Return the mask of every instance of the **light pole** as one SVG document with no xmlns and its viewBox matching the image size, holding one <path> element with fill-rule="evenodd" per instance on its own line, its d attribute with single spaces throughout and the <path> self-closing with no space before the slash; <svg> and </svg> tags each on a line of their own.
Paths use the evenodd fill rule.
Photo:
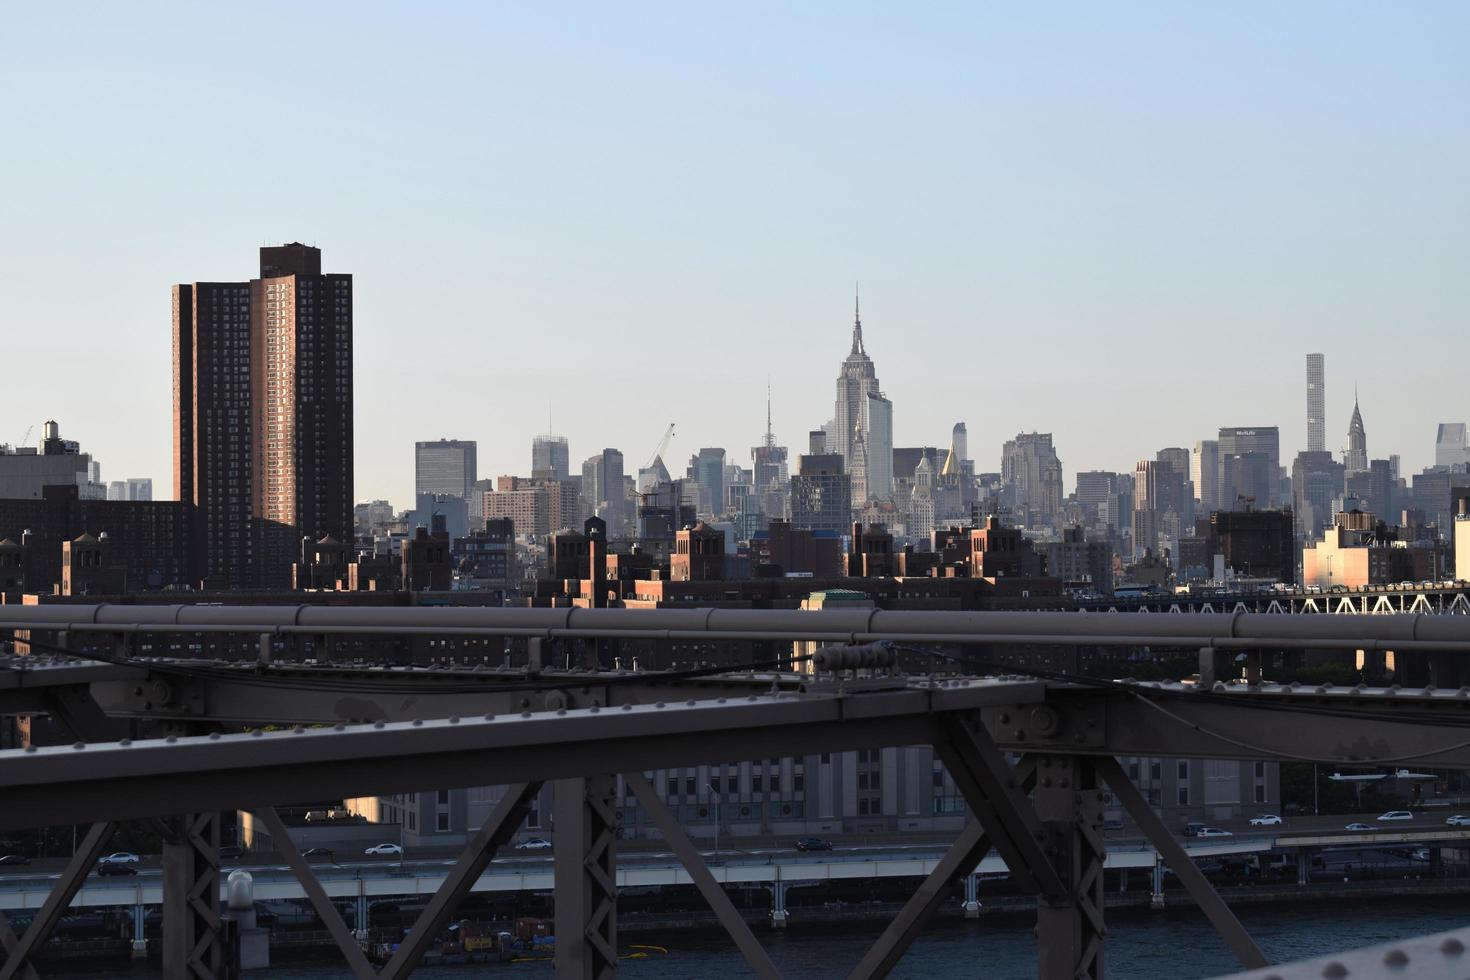
<svg viewBox="0 0 1470 980">
<path fill-rule="evenodd" d="M 716 824 L 714 838 L 714 844 L 713 855 L 718 856 L 719 844 L 720 828 L 722 816 L 721 811 L 721 806 L 722 798 L 718 790 L 708 781 L 705 785 L 715 800 L 715 820 Z"/>
</svg>

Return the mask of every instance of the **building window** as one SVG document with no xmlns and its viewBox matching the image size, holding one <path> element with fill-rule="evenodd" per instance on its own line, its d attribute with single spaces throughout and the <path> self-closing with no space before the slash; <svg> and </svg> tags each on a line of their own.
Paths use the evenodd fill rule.
<svg viewBox="0 0 1470 980">
<path fill-rule="evenodd" d="M 1181 780 L 1187 780 L 1189 777 L 1189 762 L 1180 760 L 1177 765 L 1177 777 Z"/>
<path fill-rule="evenodd" d="M 448 790 L 438 790 L 437 801 L 439 806 L 445 806 L 449 804 L 449 797 L 450 795 Z"/>
<path fill-rule="evenodd" d="M 687 796 L 695 796 L 697 792 L 696 778 L 691 776 L 685 778 L 685 791 Z"/>
<path fill-rule="evenodd" d="M 443 832 L 450 830 L 450 818 L 448 812 L 439 812 L 437 815 L 437 830 Z"/>
<path fill-rule="evenodd" d="M 1257 784 L 1254 789 L 1255 793 L 1255 802 L 1260 803 L 1266 803 L 1266 786 Z"/>
<path fill-rule="evenodd" d="M 1178 801 L 1181 806 L 1187 806 L 1189 803 L 1189 790 L 1188 786 L 1180 786 L 1178 789 Z"/>
<path fill-rule="evenodd" d="M 1162 777 L 1161 772 L 1161 763 L 1154 761 L 1150 767 L 1150 780 L 1156 782 L 1161 781 Z"/>
<path fill-rule="evenodd" d="M 1266 774 L 1265 771 L 1266 762 L 1258 761 L 1254 763 L 1254 774 L 1256 779 L 1264 779 Z"/>
</svg>

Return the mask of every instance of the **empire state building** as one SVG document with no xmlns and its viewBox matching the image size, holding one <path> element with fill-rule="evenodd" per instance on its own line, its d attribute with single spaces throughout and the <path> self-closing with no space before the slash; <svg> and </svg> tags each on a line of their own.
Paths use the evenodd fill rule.
<svg viewBox="0 0 1470 980">
<path fill-rule="evenodd" d="M 841 367 L 836 383 L 835 414 L 829 437 L 828 451 L 842 455 L 845 467 L 853 481 L 855 506 L 869 499 L 888 499 L 892 492 L 892 405 L 881 393 L 873 362 L 864 349 L 860 309 L 856 302 L 851 350 Z"/>
</svg>

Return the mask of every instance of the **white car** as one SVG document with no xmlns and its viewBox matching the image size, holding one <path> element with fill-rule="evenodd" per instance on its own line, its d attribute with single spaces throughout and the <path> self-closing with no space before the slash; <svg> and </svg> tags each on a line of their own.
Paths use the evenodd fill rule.
<svg viewBox="0 0 1470 980">
<path fill-rule="evenodd" d="M 1345 826 L 1344 830 L 1356 832 L 1369 831 L 1373 829 L 1369 825 L 1359 822 L 1355 822 Z"/>
<path fill-rule="evenodd" d="M 1388 811 L 1375 818 L 1378 821 L 1413 820 L 1413 814 L 1408 811 Z"/>
<path fill-rule="evenodd" d="M 130 852 L 118 852 L 104 856 L 98 860 L 98 864 L 138 864 L 140 859 L 137 854 Z"/>
<path fill-rule="evenodd" d="M 1446 819 L 1446 824 L 1450 826 L 1470 826 L 1470 817 L 1459 815 L 1453 815 Z"/>
<path fill-rule="evenodd" d="M 1269 814 L 1260 814 L 1250 819 L 1248 823 L 1252 826 L 1275 826 L 1283 824 L 1283 820 L 1279 815 Z"/>
<path fill-rule="evenodd" d="M 532 838 L 520 842 L 513 846 L 517 850 L 540 851 L 551 850 L 553 846 L 550 841 L 540 838 Z"/>
<path fill-rule="evenodd" d="M 393 855 L 398 856 L 403 854 L 403 849 L 400 845 L 392 843 L 383 843 L 365 849 L 364 855 Z"/>
<path fill-rule="evenodd" d="M 1233 836 L 1232 832 L 1218 828 L 1208 827 L 1203 827 L 1195 836 L 1200 838 L 1215 837 L 1224 837 Z"/>
</svg>

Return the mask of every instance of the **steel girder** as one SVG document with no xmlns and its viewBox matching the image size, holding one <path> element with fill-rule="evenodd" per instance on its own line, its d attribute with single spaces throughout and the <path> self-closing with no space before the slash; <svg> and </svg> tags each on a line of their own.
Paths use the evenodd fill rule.
<svg viewBox="0 0 1470 980">
<path fill-rule="evenodd" d="M 616 808 L 614 804 L 615 780 L 608 774 L 557 780 L 552 793 L 556 833 L 554 840 L 554 918 L 557 938 L 554 959 L 556 977 L 572 980 L 610 980 L 616 975 L 618 959 L 616 918 Z"/>
<path fill-rule="evenodd" d="M 165 819 L 164 823 L 169 832 L 164 836 L 162 848 L 162 972 L 165 977 L 195 980 L 219 980 L 225 967 L 221 938 L 219 857 L 220 815 L 218 809 L 202 812 L 193 812 Z M 172 810 L 178 808 L 179 800 L 165 800 Z"/>
<path fill-rule="evenodd" d="M 843 696 L 753 695 L 743 700 L 563 710 L 498 717 L 227 734 L 0 752 L 0 785 L 6 786 L 6 806 L 0 809 L 0 829 L 31 827 L 110 815 L 122 819 L 164 815 L 183 801 L 202 810 L 246 809 L 338 797 L 574 777 L 591 772 L 640 771 L 778 755 L 797 745 L 812 753 L 932 742 L 934 714 L 974 710 L 984 705 L 1039 702 L 1045 688 L 1038 683 L 986 681 L 940 688 L 899 688 Z"/>
<path fill-rule="evenodd" d="M 1047 851 L 1067 890 L 1062 896 L 1039 895 L 1037 908 L 1038 980 L 1102 980 L 1104 973 L 1104 942 L 1103 869 L 1106 853 L 1101 831 L 1103 794 L 1097 781 L 1092 759 L 1079 756 L 1044 755 L 1038 758 L 1034 803 L 1048 836 Z"/>
<path fill-rule="evenodd" d="M 44 946 L 113 835 L 115 823 L 103 822 L 92 825 L 53 887 L 51 892 L 22 937 L 16 938 L 9 925 L 0 920 L 0 941 L 5 945 L 6 959 L 0 966 L 0 980 L 11 980 L 15 977 L 34 978 L 36 974 L 30 958 Z"/>
</svg>

